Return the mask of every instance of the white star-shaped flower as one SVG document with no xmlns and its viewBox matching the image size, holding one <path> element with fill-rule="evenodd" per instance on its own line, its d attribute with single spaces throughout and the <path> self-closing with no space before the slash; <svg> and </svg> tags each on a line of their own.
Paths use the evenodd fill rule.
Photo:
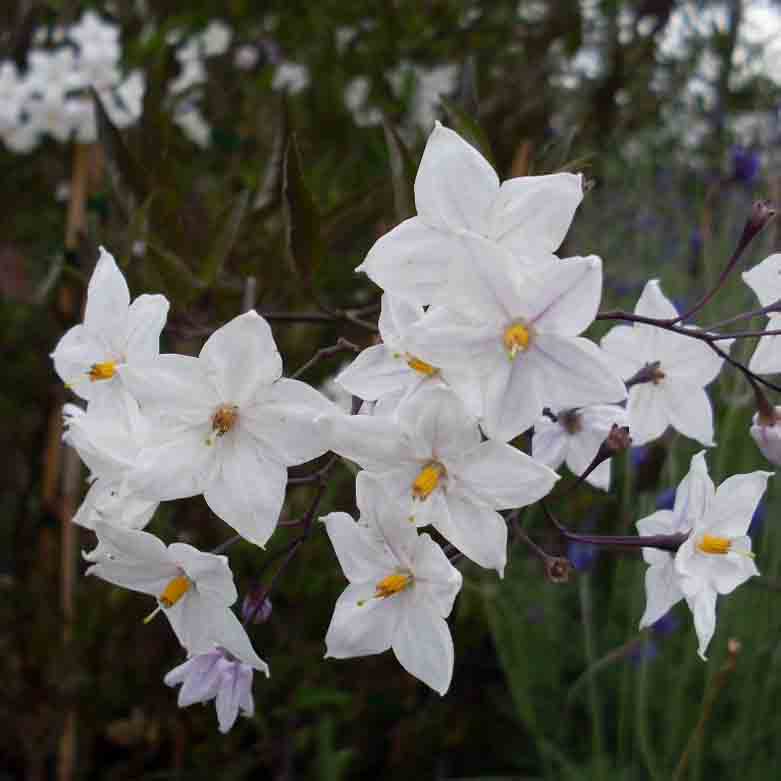
<svg viewBox="0 0 781 781">
<path fill-rule="evenodd" d="M 742 274 L 743 279 L 755 293 L 762 307 L 767 307 L 781 300 L 781 254 L 773 254 L 748 271 Z M 771 374 L 781 372 L 781 336 L 777 335 L 763 336 L 758 342 L 756 348 L 749 364 L 749 370 L 759 374 Z M 776 330 L 781 329 L 781 312 L 772 312 L 768 314 L 767 330 Z"/>
<path fill-rule="evenodd" d="M 574 475 L 579 476 L 584 473 L 595 457 L 614 425 L 628 426 L 626 411 L 621 407 L 614 405 L 594 405 L 589 407 L 555 411 L 556 421 L 545 415 L 535 423 L 532 444 L 532 455 L 534 459 L 557 470 L 564 462 Z M 585 481 L 607 492 L 610 484 L 610 461 L 608 458 L 593 470 Z"/>
<path fill-rule="evenodd" d="M 465 254 L 458 237 L 464 231 L 471 231 L 499 244 L 517 258 L 548 259 L 561 245 L 583 196 L 581 176 L 567 173 L 513 178 L 501 184 L 494 170 L 481 154 L 456 133 L 437 122 L 428 140 L 415 181 L 415 200 L 418 216 L 406 220 L 378 240 L 358 268 L 385 290 L 419 305 L 447 302 L 447 285 L 453 261 Z"/>
<path fill-rule="evenodd" d="M 647 605 L 640 624 L 641 628 L 651 625 L 682 599 L 686 600 L 693 614 L 699 645 L 698 651 L 702 659 L 715 630 L 717 594 L 729 594 L 739 585 L 758 572 L 754 563 L 747 531 L 756 507 L 765 491 L 767 480 L 773 473 L 759 471 L 730 477 L 716 489 L 708 474 L 704 450 L 693 457 L 690 470 L 678 488 L 673 510 L 660 510 L 637 522 L 638 532 L 643 535 L 689 534 L 675 555 L 659 549 L 643 548 L 643 557 L 649 565 L 645 580 Z"/>
<path fill-rule="evenodd" d="M 461 574 L 454 568 L 438 545 L 426 534 L 418 535 L 414 526 L 406 522 L 404 510 L 389 497 L 378 483 L 367 479 L 357 486 L 358 506 L 361 514 L 359 523 L 345 513 L 331 513 L 322 519 L 349 584 L 338 599 L 326 637 L 326 657 L 347 658 L 381 653 L 391 648 L 403 668 L 442 695 L 448 690 L 452 676 L 454 655 L 452 638 L 446 621 L 462 583 Z"/>
<path fill-rule="evenodd" d="M 95 523 L 101 521 L 130 528 L 141 529 L 149 523 L 159 502 L 138 496 L 128 488 L 127 479 L 135 468 L 137 458 L 148 437 L 149 431 L 146 419 L 141 415 L 137 402 L 126 393 L 122 393 L 114 403 L 92 402 L 87 412 L 74 405 L 66 405 L 63 409 L 66 431 L 62 439 L 75 449 L 90 471 L 90 488 L 72 521 L 87 528 L 94 529 Z"/>
<path fill-rule="evenodd" d="M 192 655 L 211 652 L 218 645 L 257 669 L 265 669 L 265 664 L 255 653 L 240 622 L 229 607 L 238 599 L 227 557 L 202 552 L 187 544 L 175 543 L 167 546 L 155 536 L 144 531 L 127 529 L 99 522 L 94 525 L 99 543 L 94 550 L 83 555 L 92 564 L 86 572 L 115 585 L 155 597 L 159 606 L 150 616 L 163 611 L 182 646 Z"/>
<path fill-rule="evenodd" d="M 579 335 L 594 321 L 601 298 L 602 270 L 600 259 L 594 256 L 552 261 L 533 270 L 523 270 L 503 248 L 472 233 L 460 236 L 466 258 L 451 275 L 451 297 L 447 307 L 432 307 L 408 332 L 408 342 L 413 353 L 430 364 L 471 377 L 473 389 L 465 399 L 461 386 L 453 386 L 468 406 L 473 395 L 480 396 L 483 428 L 488 437 L 509 441 L 535 423 L 545 407 L 560 409 L 621 401 L 627 396 L 624 384 L 616 377 L 597 345 Z"/>
<path fill-rule="evenodd" d="M 630 326 L 619 325 L 610 330 L 602 340 L 601 346 L 613 370 L 626 381 L 645 368 L 654 373 L 653 381 L 636 384 L 630 389 L 628 407 L 629 423 L 634 445 L 642 445 L 662 435 L 669 425 L 706 446 L 713 446 L 713 412 L 705 388 L 719 373 L 724 361 L 703 341 L 641 323 Z M 678 317 L 677 311 L 661 290 L 658 280 L 650 280 L 646 285 L 635 309 L 635 314 L 662 319 Z M 724 350 L 729 350 L 732 340 L 718 342 Z"/>
<path fill-rule="evenodd" d="M 281 378 L 282 362 L 268 323 L 253 310 L 231 320 L 209 337 L 197 358 L 173 354 L 161 355 L 145 365 L 127 365 L 119 369 L 123 380 L 139 401 L 153 428 L 152 441 L 140 454 L 130 484 L 150 499 L 169 500 L 202 494 L 213 511 L 248 540 L 263 546 L 275 529 L 285 493 L 288 466 L 298 465 L 323 454 L 327 448 L 314 418 L 337 409 L 324 396 L 303 382 Z"/>
<path fill-rule="evenodd" d="M 101 247 L 98 262 L 89 283 L 83 323 L 73 327 L 62 337 L 51 355 L 58 375 L 78 395 L 87 400 L 103 395 L 122 393 L 122 382 L 118 375 L 118 368 L 153 359 L 159 353 L 159 337 L 166 320 L 169 306 L 168 300 L 162 295 L 141 295 L 131 303 L 127 284 L 112 255 Z"/>
<path fill-rule="evenodd" d="M 478 424 L 453 392 L 443 387 L 433 387 L 400 404 L 395 418 L 371 416 L 333 417 L 323 420 L 323 427 L 328 430 L 331 448 L 336 452 L 358 463 L 368 471 L 358 475 L 358 482 L 371 477 L 378 477 L 389 495 L 402 506 L 408 520 L 420 526 L 431 524 L 465 555 L 482 566 L 496 569 L 502 575 L 506 562 L 507 524 L 496 510 L 523 507 L 547 495 L 558 478 L 552 470 L 507 444 L 491 440 L 482 442 Z"/>
</svg>

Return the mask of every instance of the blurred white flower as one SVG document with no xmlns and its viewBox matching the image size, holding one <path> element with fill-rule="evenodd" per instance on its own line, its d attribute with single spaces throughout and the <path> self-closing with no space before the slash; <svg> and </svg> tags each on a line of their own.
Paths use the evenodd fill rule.
<svg viewBox="0 0 781 781">
<path fill-rule="evenodd" d="M 291 62 L 282 62 L 276 66 L 271 86 L 275 91 L 286 91 L 291 94 L 296 94 L 306 89 L 310 84 L 310 75 L 308 67 L 302 64 Z"/>
<path fill-rule="evenodd" d="M 234 66 L 240 70 L 252 70 L 257 64 L 260 57 L 260 53 L 257 47 L 249 44 L 243 44 L 236 49 L 234 56 Z"/>
<path fill-rule="evenodd" d="M 207 147 L 210 143 L 211 139 L 211 128 L 198 106 L 189 103 L 175 110 L 173 121 L 182 131 L 187 138 L 194 143 L 203 148 Z"/>
</svg>

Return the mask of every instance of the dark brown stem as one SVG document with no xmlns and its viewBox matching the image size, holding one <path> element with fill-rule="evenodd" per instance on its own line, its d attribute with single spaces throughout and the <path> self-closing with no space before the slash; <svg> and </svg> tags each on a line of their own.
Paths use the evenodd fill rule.
<svg viewBox="0 0 781 781">
<path fill-rule="evenodd" d="M 328 347 L 321 348 L 291 376 L 291 379 L 296 379 L 325 358 L 345 352 L 349 352 L 356 354 L 361 352 L 360 348 L 342 337 L 339 337 L 336 344 Z"/>
</svg>

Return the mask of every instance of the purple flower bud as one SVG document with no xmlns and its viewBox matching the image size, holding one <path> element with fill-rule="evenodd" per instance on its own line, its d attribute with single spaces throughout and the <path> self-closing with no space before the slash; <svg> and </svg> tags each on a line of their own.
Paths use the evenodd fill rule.
<svg viewBox="0 0 781 781">
<path fill-rule="evenodd" d="M 664 509 L 668 510 L 672 510 L 674 506 L 676 495 L 676 488 L 670 488 L 661 492 L 656 499 L 656 509 L 660 510 Z"/>
<path fill-rule="evenodd" d="M 261 624 L 268 621 L 272 612 L 272 604 L 270 598 L 266 596 L 264 591 L 251 591 L 245 597 L 242 603 L 242 618 L 244 622 L 251 622 L 255 624 Z"/>
<path fill-rule="evenodd" d="M 651 626 L 651 630 L 655 636 L 663 637 L 673 633 L 680 627 L 680 620 L 671 609 L 665 615 L 660 618 Z"/>
<path fill-rule="evenodd" d="M 582 572 L 587 571 L 592 568 L 599 554 L 599 548 L 593 545 L 589 545 L 581 542 L 572 542 L 568 545 L 567 552 L 567 557 L 576 570 Z"/>
<path fill-rule="evenodd" d="M 732 148 L 732 159 L 733 177 L 735 181 L 751 184 L 755 181 L 760 171 L 760 158 L 758 153 L 746 147 L 740 146 L 736 146 Z"/>
</svg>

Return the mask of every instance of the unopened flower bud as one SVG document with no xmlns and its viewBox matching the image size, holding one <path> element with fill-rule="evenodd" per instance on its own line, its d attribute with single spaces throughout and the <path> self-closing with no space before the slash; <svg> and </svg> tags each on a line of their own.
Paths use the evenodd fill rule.
<svg viewBox="0 0 781 781">
<path fill-rule="evenodd" d="M 545 570 L 548 580 L 552 583 L 565 583 L 569 581 L 573 567 L 571 563 L 567 558 L 550 556 L 545 561 Z"/>
<path fill-rule="evenodd" d="M 766 408 L 760 407 L 754 417 L 750 432 L 751 436 L 764 456 L 772 463 L 781 465 L 781 407 L 772 407 L 766 403 Z"/>
<path fill-rule="evenodd" d="M 270 599 L 264 591 L 256 592 L 251 591 L 245 597 L 242 604 L 242 618 L 245 623 L 263 624 L 268 621 L 272 613 L 272 603 Z"/>
</svg>

